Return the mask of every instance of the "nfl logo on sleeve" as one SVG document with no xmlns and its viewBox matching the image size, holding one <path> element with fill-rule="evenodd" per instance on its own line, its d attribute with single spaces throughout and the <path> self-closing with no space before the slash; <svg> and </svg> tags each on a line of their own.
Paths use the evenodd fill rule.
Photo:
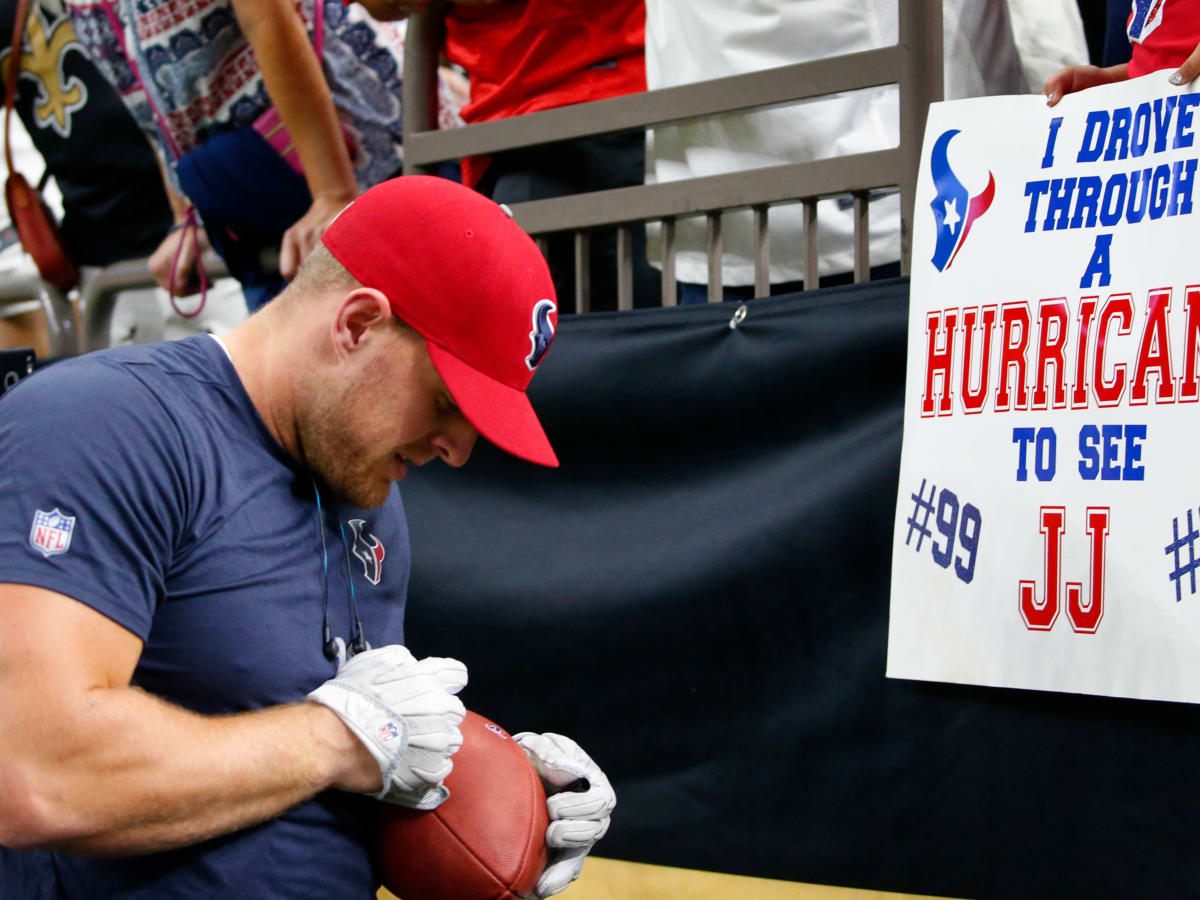
<svg viewBox="0 0 1200 900">
<path fill-rule="evenodd" d="M 63 513 L 56 508 L 50 512 L 36 510 L 29 538 L 30 545 L 46 558 L 68 552 L 76 519 Z"/>
</svg>

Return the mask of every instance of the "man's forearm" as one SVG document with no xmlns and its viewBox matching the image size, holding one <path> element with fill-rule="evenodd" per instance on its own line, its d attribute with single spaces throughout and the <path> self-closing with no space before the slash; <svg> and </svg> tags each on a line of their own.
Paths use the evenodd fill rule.
<svg viewBox="0 0 1200 900">
<path fill-rule="evenodd" d="M 39 762 L 22 767 L 12 756 L 0 766 L 0 786 L 23 787 L 28 800 L 24 822 L 9 823 L 16 834 L 5 834 L 6 845 L 44 846 L 91 855 L 141 854 L 196 842 L 269 819 L 340 781 L 367 752 L 329 709 L 308 702 L 228 716 L 200 716 L 134 688 L 99 688 L 85 693 L 83 707 L 68 718 L 70 729 L 33 727 L 25 730 L 33 743 L 41 730 L 41 751 L 14 755 Z M 54 733 L 54 746 L 46 746 L 46 736 Z"/>
</svg>

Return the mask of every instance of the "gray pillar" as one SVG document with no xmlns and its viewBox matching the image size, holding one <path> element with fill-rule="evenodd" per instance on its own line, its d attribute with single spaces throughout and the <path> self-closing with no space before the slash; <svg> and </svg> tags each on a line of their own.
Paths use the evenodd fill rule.
<svg viewBox="0 0 1200 900">
<path fill-rule="evenodd" d="M 904 275 L 911 271 L 912 230 L 915 212 L 914 207 L 917 174 L 919 169 L 925 123 L 929 104 L 943 99 L 943 33 L 942 4 L 937 0 L 896 0 L 899 4 L 899 45 L 902 51 L 900 82 L 900 147 L 902 166 L 901 195 L 901 264 Z"/>
<path fill-rule="evenodd" d="M 406 33 L 402 96 L 403 134 L 405 146 L 409 144 L 410 134 L 437 130 L 438 75 L 437 68 L 444 30 L 443 10 L 441 4 L 434 4 L 428 11 L 410 17 Z M 404 165 L 404 174 L 434 174 L 438 170 L 435 165 L 418 166 L 410 164 L 406 157 Z"/>
</svg>

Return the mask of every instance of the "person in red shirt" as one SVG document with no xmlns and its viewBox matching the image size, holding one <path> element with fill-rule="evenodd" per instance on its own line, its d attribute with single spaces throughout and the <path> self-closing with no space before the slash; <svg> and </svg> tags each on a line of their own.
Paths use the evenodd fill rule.
<svg viewBox="0 0 1200 900">
<path fill-rule="evenodd" d="M 1169 80 L 1177 85 L 1192 82 L 1200 72 L 1200 0 L 1131 0 L 1131 11 L 1127 21 L 1126 32 L 1132 46 L 1132 55 L 1129 62 L 1103 68 L 1089 65 L 1064 67 L 1048 79 L 1043 90 L 1048 106 L 1054 106 L 1066 94 L 1105 84 L 1126 80 L 1166 68 L 1179 67 Z"/>
<path fill-rule="evenodd" d="M 518 0 L 484 5 L 454 5 L 447 14 L 444 52 L 449 61 L 461 66 L 470 76 L 471 100 L 460 112 L 465 122 L 471 124 L 646 90 L 644 45 L 645 15 L 643 0 L 617 0 L 608 4 L 588 4 L 558 0 Z M 464 182 L 475 187 L 486 173 L 487 158 L 472 158 L 464 161 Z"/>
<path fill-rule="evenodd" d="M 447 6 L 443 54 L 468 73 L 472 100 L 461 110 L 463 120 L 472 124 L 646 90 L 644 44 L 645 0 L 610 0 L 605 4 L 573 0 L 467 0 Z M 463 182 L 500 203 L 514 203 L 645 183 L 645 132 L 638 132 L 579 139 L 463 160 Z M 616 240 L 613 228 L 592 233 L 590 242 L 593 309 L 616 308 Z M 574 294 L 573 242 L 570 234 L 551 236 L 548 260 L 563 312 L 571 311 Z M 635 227 L 633 248 L 635 305 L 657 305 L 660 274 L 645 261 L 644 229 Z M 430 0 L 359 0 L 375 19 L 386 20 L 425 10 Z"/>
</svg>

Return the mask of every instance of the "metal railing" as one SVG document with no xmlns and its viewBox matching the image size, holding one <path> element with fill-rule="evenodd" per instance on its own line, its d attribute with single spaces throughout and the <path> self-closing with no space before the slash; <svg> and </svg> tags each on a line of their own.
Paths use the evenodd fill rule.
<svg viewBox="0 0 1200 900">
<path fill-rule="evenodd" d="M 27 274 L 20 274 L 0 279 L 0 306 L 31 300 L 37 300 L 45 318 L 51 356 L 68 356 L 80 353 L 79 335 L 76 328 L 75 311 L 68 297 L 56 288 L 46 282 L 35 272 Z"/>
<path fill-rule="evenodd" d="M 84 280 L 79 292 L 78 307 L 88 351 L 109 346 L 112 318 L 118 294 L 124 291 L 156 287 L 156 283 L 148 268 L 146 259 L 138 259 L 116 263 L 99 270 Z M 222 259 L 210 250 L 201 257 L 210 286 L 218 278 L 227 277 L 229 273 Z"/>
<path fill-rule="evenodd" d="M 110 346 L 113 313 L 118 295 L 124 291 L 156 287 L 156 281 L 149 271 L 147 259 L 136 259 L 115 263 L 101 269 L 85 269 L 81 276 L 81 285 L 68 296 L 43 280 L 34 272 L 0 280 L 0 306 L 33 299 L 39 302 L 45 317 L 51 357 L 69 356 Z M 205 271 L 210 283 L 229 274 L 224 262 L 213 252 L 203 256 Z M 76 327 L 76 311 L 80 325 Z"/>
<path fill-rule="evenodd" d="M 769 293 L 768 207 L 794 201 L 805 205 L 806 287 L 817 285 L 818 262 L 816 222 L 817 201 L 825 197 L 850 195 L 854 201 L 854 280 L 865 281 L 869 276 L 868 192 L 898 186 L 901 197 L 901 268 L 909 272 L 915 185 L 927 108 L 943 95 L 942 4 L 933 0 L 899 0 L 899 41 L 894 46 L 686 85 L 575 105 L 444 131 L 437 131 L 437 64 L 444 28 L 439 8 L 411 17 L 406 38 L 404 81 L 404 156 L 406 173 L 434 172 L 440 162 L 571 139 L 684 123 L 706 117 L 792 103 L 837 93 L 893 84 L 899 85 L 900 142 L 897 148 L 697 178 L 510 204 L 515 218 L 537 240 L 562 231 L 575 233 L 576 310 L 589 309 L 586 263 L 588 231 L 603 226 L 617 226 L 618 309 L 632 309 L 632 229 L 657 220 L 663 224 L 663 304 L 675 303 L 675 219 L 702 214 L 708 219 L 709 301 L 723 298 L 721 213 L 746 208 L 754 211 L 755 294 Z"/>
<path fill-rule="evenodd" d="M 942 4 L 934 0 L 899 0 L 899 41 L 894 46 L 714 80 L 559 108 L 446 131 L 437 130 L 437 64 L 443 33 L 442 13 L 436 9 L 412 17 L 407 32 L 404 78 L 404 172 L 436 172 L 437 164 L 467 156 L 535 146 L 556 141 L 679 124 L 719 115 L 783 105 L 837 93 L 893 84 L 898 85 L 900 112 L 899 147 L 890 149 L 718 175 L 512 204 L 513 217 L 546 249 L 545 239 L 553 233 L 574 233 L 576 310 L 589 310 L 588 245 L 590 230 L 611 225 L 617 228 L 618 309 L 632 309 L 632 229 L 657 220 L 663 224 L 663 305 L 675 303 L 675 223 L 678 218 L 700 215 L 707 217 L 709 301 L 722 299 L 722 212 L 753 209 L 755 286 L 757 296 L 769 293 L 769 206 L 793 202 L 803 203 L 806 247 L 805 287 L 818 284 L 817 200 L 835 195 L 854 197 L 854 281 L 866 281 L 869 275 L 868 193 L 879 188 L 899 187 L 901 198 L 901 267 L 908 273 L 911 247 L 913 198 L 928 103 L 942 98 Z M 70 299 L 32 274 L 0 281 L 0 304 L 37 298 L 45 313 L 53 355 L 67 355 L 107 346 L 116 297 L 121 291 L 154 286 L 145 260 L 131 260 L 90 273 L 77 293 L 80 329 Z M 223 264 L 215 257 L 205 259 L 211 279 L 225 274 Z"/>
</svg>

